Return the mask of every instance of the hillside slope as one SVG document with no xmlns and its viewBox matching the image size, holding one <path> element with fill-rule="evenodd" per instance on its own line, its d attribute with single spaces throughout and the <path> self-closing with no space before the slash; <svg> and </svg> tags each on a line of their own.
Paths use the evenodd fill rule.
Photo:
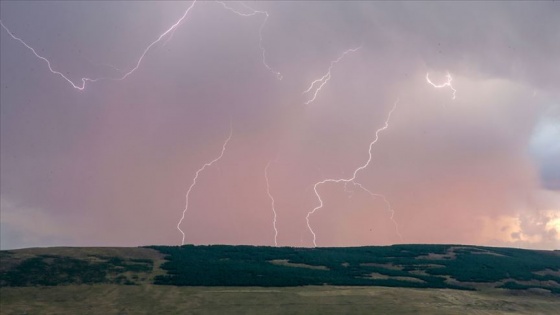
<svg viewBox="0 0 560 315">
<path fill-rule="evenodd" d="M 139 248 L 35 248 L 0 252 L 0 314 L 260 314 L 391 314 L 556 314 L 560 306 L 560 252 L 449 245 L 397 245 L 381 247 L 331 248 L 287 248 L 240 246 L 184 246 L 180 247 L 158 246 Z"/>
<path fill-rule="evenodd" d="M 488 288 L 527 289 L 545 290 L 560 295 L 560 251 L 537 251 L 508 248 L 499 248 L 451 245 L 401 245 L 374 247 L 328 248 L 261 247 L 251 246 L 157 246 L 142 248 L 49 248 L 2 251 L 0 255 L 0 283 L 2 287 L 46 286 L 102 283 L 131 285 L 140 284 L 151 284 L 185 286 L 251 286 L 276 287 L 314 285 L 363 286 L 380 286 L 472 290 Z"/>
</svg>

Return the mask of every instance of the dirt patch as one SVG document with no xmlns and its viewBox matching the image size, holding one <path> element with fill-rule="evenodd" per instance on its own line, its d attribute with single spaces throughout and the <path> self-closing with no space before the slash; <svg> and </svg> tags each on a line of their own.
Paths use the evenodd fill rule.
<svg viewBox="0 0 560 315">
<path fill-rule="evenodd" d="M 456 254 L 457 256 L 456 250 L 466 250 L 471 254 L 482 255 L 504 256 L 504 255 L 497 253 L 484 249 L 475 247 L 459 246 L 453 246 L 448 248 L 448 250 L 443 254 L 429 253 L 428 255 L 418 256 L 417 259 L 438 260 L 445 260 L 456 259 Z"/>
<path fill-rule="evenodd" d="M 534 272 L 533 273 L 537 275 L 543 276 L 548 275 L 557 276 L 555 277 L 560 277 L 560 270 L 556 270 L 546 269 L 545 270 Z"/>
<path fill-rule="evenodd" d="M 448 252 L 444 254 L 429 253 L 428 255 L 418 256 L 417 259 L 434 260 L 445 260 L 454 259 L 456 258 L 456 254 L 453 252 Z"/>
<path fill-rule="evenodd" d="M 380 280 L 385 280 L 389 279 L 403 281 L 421 283 L 425 283 L 425 281 L 421 279 L 413 277 L 397 276 L 389 276 L 373 272 L 375 273 L 370 273 L 368 277 L 365 277 L 369 279 Z"/>
<path fill-rule="evenodd" d="M 438 268 L 446 268 L 446 266 L 445 265 L 437 264 L 416 264 L 413 266 L 417 267 L 421 267 L 429 269 Z"/>
<path fill-rule="evenodd" d="M 273 264 L 291 267 L 299 268 L 303 268 L 319 270 L 328 270 L 330 269 L 325 266 L 317 266 L 304 264 L 296 263 L 292 263 L 288 261 L 290 260 L 270 260 L 272 261 L 268 261 Z"/>
<path fill-rule="evenodd" d="M 480 255 L 491 255 L 495 256 L 504 257 L 504 255 L 485 249 L 474 247 L 454 247 L 450 248 L 453 250 L 460 249 L 468 249 L 471 254 Z"/>
<path fill-rule="evenodd" d="M 403 267 L 401 266 L 395 265 L 391 263 L 382 264 L 376 263 L 363 263 L 359 265 L 362 266 L 376 267 L 392 270 L 403 270 Z"/>
<path fill-rule="evenodd" d="M 553 280 L 541 281 L 537 280 L 523 281 L 510 278 L 501 281 L 504 282 L 515 282 L 521 285 L 536 286 L 553 287 L 560 288 L 560 283 L 557 282 Z"/>
</svg>

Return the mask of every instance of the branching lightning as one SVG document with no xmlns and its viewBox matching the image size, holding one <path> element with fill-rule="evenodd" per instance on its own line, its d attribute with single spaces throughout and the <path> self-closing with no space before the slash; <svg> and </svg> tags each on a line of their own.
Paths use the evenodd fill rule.
<svg viewBox="0 0 560 315">
<path fill-rule="evenodd" d="M 375 193 L 374 193 L 361 184 L 355 181 L 351 181 L 353 182 L 344 182 L 344 189 L 346 193 L 347 193 L 349 198 L 352 198 L 354 194 L 353 190 L 348 189 L 348 184 L 352 183 L 351 184 L 358 187 L 370 195 L 373 199 L 380 198 L 382 199 L 385 204 L 387 209 L 390 213 L 391 214 L 390 219 L 393 223 L 395 227 L 395 231 L 401 240 L 403 239 L 401 234 L 399 230 L 398 224 L 394 218 L 395 212 L 391 205 L 385 196 L 381 194 Z"/>
<path fill-rule="evenodd" d="M 366 192 L 371 195 L 374 199 L 377 198 L 381 198 L 385 204 L 387 209 L 390 213 L 390 219 L 393 223 L 395 227 L 395 231 L 401 240 L 403 239 L 401 234 L 399 230 L 398 224 L 394 218 L 395 212 L 391 205 L 385 196 L 381 194 L 374 193 L 365 187 L 361 184 L 357 182 L 351 182 L 355 185 L 359 187 Z"/>
<path fill-rule="evenodd" d="M 331 71 L 334 65 L 341 61 L 348 53 L 355 52 L 363 46 L 360 46 L 355 48 L 349 49 L 345 51 L 335 60 L 331 61 L 330 65 L 328 69 L 327 73 L 320 78 L 313 81 L 309 87 L 303 93 L 304 95 L 309 93 L 315 88 L 313 95 L 310 99 L 305 102 L 306 106 L 315 100 L 319 92 L 326 83 L 330 80 L 331 76 Z M 315 87 L 316 83 L 319 86 Z"/>
<path fill-rule="evenodd" d="M 103 80 L 109 80 L 120 81 L 125 79 L 136 71 L 140 66 L 147 53 L 157 44 L 165 38 L 164 46 L 173 36 L 175 31 L 184 21 L 188 16 L 197 1 L 194 0 L 187 8 L 181 17 L 165 31 L 159 35 L 157 39 L 150 43 L 143 51 L 133 67 L 126 72 L 112 66 L 111 67 L 123 73 L 120 77 L 102 77 L 94 78 L 84 77 L 80 78 L 81 84 L 69 78 L 61 72 L 55 69 L 49 59 L 41 55 L 31 46 L 22 39 L 14 34 L 0 19 L 0 24 L 5 31 L 15 40 L 19 42 L 32 52 L 37 58 L 45 62 L 48 68 L 52 74 L 59 76 L 69 83 L 75 89 L 82 91 L 86 88 L 87 83 Z M 253 12 L 247 14 L 242 13 L 228 6 L 223 2 L 219 2 L 223 7 L 241 16 L 246 17 L 261 14 L 265 16 L 259 30 L 259 46 L 262 53 L 262 61 L 265 67 L 274 74 L 281 81 L 282 75 L 269 66 L 266 60 L 266 51 L 262 43 L 263 39 L 262 33 L 268 19 L 269 15 L 267 11 L 261 11 L 253 9 L 242 2 L 241 4 Z"/>
<path fill-rule="evenodd" d="M 447 82 L 440 84 L 439 85 L 432 82 L 429 77 L 429 73 L 426 74 L 426 79 L 427 83 L 431 85 L 435 88 L 442 88 L 449 87 L 452 91 L 452 100 L 455 100 L 456 96 L 456 90 L 452 85 L 452 78 L 449 72 L 446 75 Z"/>
<path fill-rule="evenodd" d="M 242 2 L 239 3 L 246 8 L 252 12 L 248 13 L 244 13 L 237 10 L 229 6 L 225 2 L 219 1 L 215 1 L 222 5 L 226 9 L 240 16 L 245 17 L 250 17 L 259 14 L 264 16 L 264 18 L 259 29 L 259 47 L 261 51 L 262 57 L 262 62 L 265 67 L 272 73 L 276 76 L 278 80 L 282 80 L 283 77 L 281 73 L 273 69 L 268 63 L 266 59 L 266 51 L 263 45 L 263 36 L 262 34 L 265 26 L 268 20 L 269 16 L 268 12 L 254 9 Z"/>
<path fill-rule="evenodd" d="M 184 13 L 179 20 L 164 32 L 154 41 L 146 47 L 137 61 L 134 67 L 120 77 L 114 78 L 91 78 L 85 77 L 81 78 L 81 85 L 77 84 L 60 72 L 53 68 L 50 61 L 45 57 L 38 54 L 35 49 L 28 45 L 25 41 L 18 37 L 7 28 L 0 19 L 0 24 L 13 39 L 18 41 L 31 51 L 36 57 L 46 62 L 49 69 L 52 73 L 61 77 L 69 83 L 74 88 L 81 91 L 85 89 L 87 82 L 95 82 L 101 80 L 115 80 L 119 81 L 125 79 L 139 68 L 145 56 L 151 48 L 163 39 L 167 35 L 173 32 L 187 16 L 196 3 L 196 0 L 194 0 Z"/>
<path fill-rule="evenodd" d="M 316 241 L 316 235 L 311 226 L 309 220 L 311 215 L 323 207 L 323 201 L 319 192 L 318 191 L 318 187 L 323 184 L 328 183 L 352 183 L 356 185 L 365 190 L 374 196 L 381 196 L 386 202 L 386 198 L 381 195 L 375 194 L 372 193 L 360 184 L 355 182 L 355 180 L 359 172 L 367 167 L 370 163 L 372 159 L 372 149 L 379 139 L 379 135 L 382 131 L 386 130 L 389 126 L 389 122 L 392 114 L 396 108 L 399 100 L 397 99 L 389 113 L 385 122 L 383 126 L 376 130 L 374 140 L 369 144 L 368 157 L 367 161 L 365 163 L 354 170 L 352 177 L 345 179 L 325 179 L 314 184 L 313 188 L 316 196 L 319 201 L 319 205 L 309 212 L 307 214 L 306 219 L 307 225 L 309 230 L 313 236 L 313 243 L 315 247 L 317 246 Z M 394 212 L 389 204 L 390 211 L 394 214 Z M 391 217 L 393 220 L 393 215 Z"/>
<path fill-rule="evenodd" d="M 95 66 L 104 67 L 106 67 L 112 69 L 112 70 L 117 72 L 121 73 L 125 72 L 123 70 L 113 65 L 106 63 L 98 63 L 93 61 L 93 60 L 86 58 L 86 60 L 90 63 Z"/>
<path fill-rule="evenodd" d="M 189 197 L 192 190 L 196 184 L 199 174 L 207 168 L 211 166 L 222 158 L 225 152 L 228 143 L 231 139 L 233 131 L 231 124 L 230 125 L 230 132 L 228 137 L 223 144 L 221 152 L 219 156 L 209 162 L 205 163 L 202 167 L 197 170 L 193 179 L 192 183 L 188 189 L 185 196 L 186 202 L 184 210 L 183 209 L 182 215 L 177 225 L 177 229 L 181 232 L 182 236 L 182 240 L 181 244 L 184 245 L 185 237 L 185 233 L 181 230 L 180 226 L 185 217 L 186 212 L 188 211 L 189 203 Z"/>
<path fill-rule="evenodd" d="M 275 201 L 270 191 L 270 186 L 269 182 L 268 171 L 272 161 L 269 161 L 266 166 L 264 172 L 266 181 L 267 191 L 268 196 L 271 201 L 271 208 L 273 212 L 273 226 L 275 233 L 274 238 L 274 242 L 275 246 L 278 246 L 277 240 L 278 232 L 276 224 L 277 220 L 277 215 L 275 207 Z"/>
<path fill-rule="evenodd" d="M 344 191 L 348 194 L 348 198 L 352 198 L 354 194 L 354 191 L 349 189 L 348 188 L 348 183 L 350 182 L 345 182 L 344 185 Z"/>
<path fill-rule="evenodd" d="M 162 33 L 144 49 L 136 61 L 133 67 L 128 70 L 122 70 L 109 64 L 101 64 L 119 72 L 116 77 L 83 77 L 78 80 L 72 80 L 54 67 L 48 58 L 39 54 L 36 50 L 21 38 L 17 36 L 0 20 L 0 25 L 12 39 L 20 43 L 33 53 L 35 57 L 45 62 L 49 70 L 53 75 L 61 77 L 76 90 L 83 91 L 90 82 L 96 82 L 102 80 L 122 81 L 134 73 L 141 65 L 144 59 L 151 49 L 162 42 L 164 46 L 172 39 L 176 30 L 188 17 L 197 0 L 194 0 L 186 9 L 180 18 Z M 374 198 L 382 198 L 391 215 L 390 219 L 394 224 L 397 235 L 402 238 L 397 223 L 394 218 L 395 212 L 388 200 L 382 195 L 374 193 L 356 181 L 359 172 L 367 167 L 372 159 L 372 150 L 379 138 L 379 134 L 388 128 L 391 116 L 398 105 L 398 98 L 390 110 L 383 126 L 376 130 L 374 140 L 369 144 L 368 159 L 364 164 L 355 169 L 350 178 L 334 179 L 325 179 L 314 184 L 312 188 L 319 201 L 319 205 L 308 212 L 306 218 L 307 226 L 313 237 L 313 245 L 317 246 L 315 233 L 310 224 L 310 217 L 323 207 L 324 203 L 319 192 L 319 186 L 328 183 L 344 183 L 344 189 L 350 193 L 354 192 L 348 190 L 348 183 L 356 186 L 368 193 Z M 263 44 L 263 32 L 270 14 L 266 11 L 254 9 L 242 2 L 239 3 L 250 12 L 248 13 L 241 12 L 222 1 L 216 1 L 225 9 L 242 17 L 250 17 L 262 14 L 263 18 L 258 31 L 259 37 L 259 46 L 262 57 L 262 63 L 268 71 L 275 75 L 278 80 L 282 80 L 283 76 L 268 64 L 266 50 Z M 181 245 L 185 244 L 185 232 L 181 229 L 181 225 L 189 208 L 190 194 L 196 185 L 200 174 L 207 168 L 212 166 L 224 156 L 228 144 L 232 138 L 233 130 L 230 124 L 229 135 L 223 144 L 219 156 L 202 165 L 196 172 L 185 195 L 185 205 L 181 217 L 176 226 L 182 236 Z M 361 44 L 359 47 L 349 49 L 345 51 L 336 59 L 331 61 L 326 73 L 321 77 L 313 81 L 303 94 L 307 99 L 304 103 L 307 105 L 315 101 L 319 93 L 332 76 L 332 70 L 347 54 L 355 52 L 362 48 Z M 264 170 L 264 174 L 266 181 L 267 194 L 271 202 L 271 208 L 273 213 L 274 243 L 278 247 L 277 213 L 275 207 L 275 200 L 270 190 L 269 171 L 272 161 L 269 161 Z M 447 72 L 447 82 L 437 85 L 431 81 L 427 72 L 426 77 L 427 82 L 436 88 L 449 87 L 453 92 L 452 99 L 455 99 L 456 90 L 452 85 L 452 76 Z"/>
</svg>

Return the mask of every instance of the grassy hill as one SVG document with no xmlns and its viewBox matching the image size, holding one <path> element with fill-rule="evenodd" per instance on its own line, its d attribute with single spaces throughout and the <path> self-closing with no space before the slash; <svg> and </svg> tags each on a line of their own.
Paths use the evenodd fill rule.
<svg viewBox="0 0 560 315">
<path fill-rule="evenodd" d="M 1 251 L 0 285 L 12 287 L 107 283 L 130 285 L 145 283 L 181 286 L 251 286 L 276 287 L 314 285 L 375 286 L 429 288 L 444 288 L 466 290 L 488 287 L 515 289 L 540 289 L 560 294 L 560 252 L 450 245 L 400 245 L 376 247 L 329 248 L 258 247 L 253 246 L 156 246 L 144 248 L 50 248 Z"/>
<path fill-rule="evenodd" d="M 162 265 L 168 274 L 155 277 L 155 284 L 218 286 L 284 286 L 323 285 L 366 286 L 370 285 L 398 287 L 439 288 L 470 290 L 485 286 L 502 287 L 513 289 L 539 288 L 560 294 L 560 252 L 535 251 L 507 248 L 495 248 L 464 246 L 436 245 L 397 245 L 381 247 L 326 248 L 284 248 L 241 246 L 204 246 L 158 247 L 153 248 L 166 255 L 167 262 Z"/>
<path fill-rule="evenodd" d="M 189 310 L 199 310 L 194 313 L 220 313 L 220 306 L 229 312 L 237 308 L 240 314 L 262 306 L 265 313 L 296 313 L 304 308 L 309 313 L 335 313 L 356 307 L 354 314 L 386 305 L 385 311 L 439 313 L 446 314 L 469 310 L 493 310 L 497 313 L 551 313 L 560 308 L 560 251 L 543 251 L 456 245 L 400 245 L 376 247 L 320 248 L 233 246 L 214 245 L 210 246 L 156 246 L 137 248 L 43 248 L 0 251 L 0 314 L 47 313 L 43 310 L 52 309 L 52 313 L 75 313 L 78 307 L 83 314 L 112 313 L 134 314 L 139 313 L 184 313 Z M 149 303 L 166 303 L 165 307 L 150 310 Z M 317 303 L 328 303 L 337 301 L 332 308 L 321 308 Z M 400 293 L 410 298 L 399 298 Z M 439 309 L 431 309 L 435 305 L 440 305 Z M 332 296 L 327 302 L 324 296 Z"/>
</svg>

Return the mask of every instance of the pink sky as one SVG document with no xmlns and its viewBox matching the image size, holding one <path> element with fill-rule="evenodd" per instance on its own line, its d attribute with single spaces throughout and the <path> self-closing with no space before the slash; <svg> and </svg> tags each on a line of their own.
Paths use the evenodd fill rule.
<svg viewBox="0 0 560 315">
<path fill-rule="evenodd" d="M 560 5 L 556 2 L 433 3 L 339 2 L 250 2 L 251 7 L 270 15 L 258 39 L 265 13 L 242 17 L 214 2 L 198 2 L 170 39 L 165 37 L 148 51 L 137 70 L 124 80 L 89 82 L 83 92 L 75 89 L 5 30 L 1 29 L 0 93 L 1 249 L 40 246 L 131 246 L 181 243 L 181 233 L 176 227 L 185 206 L 185 195 L 197 170 L 218 156 L 232 126 L 232 137 L 221 159 L 201 172 L 191 194 L 182 227 L 186 243 L 274 245 L 273 213 L 263 172 L 270 160 L 269 181 L 277 215 L 278 246 L 314 246 L 305 216 L 320 203 L 313 191 L 314 184 L 325 179 L 347 178 L 368 159 L 368 147 L 396 100 L 400 101 L 372 150 L 372 161 L 355 179 L 370 191 L 384 195 L 394 211 L 393 221 L 385 203 L 352 185 L 329 183 L 318 188 L 325 205 L 309 217 L 318 246 L 381 245 L 400 243 L 455 243 L 549 249 L 560 249 L 560 32 Z M 2 2 L 2 23 L 74 83 L 85 77 L 117 77 L 134 67 L 143 51 L 182 16 L 192 2 Z M 314 80 L 323 77 L 332 65 L 330 76 L 312 103 L 304 92 Z M 449 71 L 457 97 L 448 87 L 437 89 L 426 82 L 426 72 L 435 83 L 444 83 Z M 240 13 L 253 12 L 237 2 L 227 3 Z M 345 50 L 361 47 L 333 63 Z"/>
</svg>

